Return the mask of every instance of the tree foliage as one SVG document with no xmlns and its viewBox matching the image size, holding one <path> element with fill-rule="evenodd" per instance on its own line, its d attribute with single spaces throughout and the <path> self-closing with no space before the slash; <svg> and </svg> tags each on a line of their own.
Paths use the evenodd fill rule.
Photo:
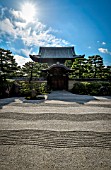
<svg viewBox="0 0 111 170">
<path fill-rule="evenodd" d="M 71 69 L 74 70 L 73 75 L 72 74 L 73 78 L 83 78 L 84 76 L 83 72 L 84 73 L 86 73 L 87 70 L 86 65 L 87 67 L 86 63 L 86 59 L 84 58 L 76 58 L 72 65 Z"/>
<path fill-rule="evenodd" d="M 90 67 L 89 71 L 89 75 L 93 78 L 102 78 L 102 71 L 105 66 L 103 65 L 103 61 L 102 57 L 98 55 L 93 55 L 95 56 L 89 56 L 87 62 L 88 60 L 89 67 Z"/>
<path fill-rule="evenodd" d="M 103 59 L 102 57 L 98 55 L 93 55 L 95 56 L 89 56 L 88 59 L 84 58 L 76 58 L 71 67 L 71 68 L 73 71 L 72 76 L 71 74 L 71 78 L 94 78 L 107 79 L 111 79 L 111 66 L 109 66 L 105 67 L 103 63 Z"/>
<path fill-rule="evenodd" d="M 33 79 L 34 77 L 39 79 L 39 78 L 43 76 L 42 70 L 45 68 L 49 67 L 48 66 L 47 64 L 41 64 L 37 62 L 27 62 L 27 64 L 26 62 L 24 66 L 23 64 L 22 70 L 21 68 L 23 76 L 27 77 L 29 80 L 30 83 L 32 81 L 32 77 Z"/>
<path fill-rule="evenodd" d="M 15 61 L 14 56 L 13 56 L 11 51 L 9 50 L 7 50 L 0 48 L 0 76 L 2 80 L 8 78 L 15 76 L 17 68 L 18 68 L 17 65 L 17 63 Z"/>
<path fill-rule="evenodd" d="M 71 60 L 66 60 L 64 64 L 66 67 L 71 68 L 71 67 L 73 63 Z"/>
</svg>

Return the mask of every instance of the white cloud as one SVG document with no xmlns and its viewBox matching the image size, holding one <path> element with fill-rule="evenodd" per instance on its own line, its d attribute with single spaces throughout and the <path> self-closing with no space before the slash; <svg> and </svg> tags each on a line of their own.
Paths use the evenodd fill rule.
<svg viewBox="0 0 111 170">
<path fill-rule="evenodd" d="M 35 34 L 26 37 L 24 34 L 23 40 L 26 45 L 31 46 L 29 45 L 33 45 L 37 46 L 35 45 L 40 46 L 62 46 L 70 44 L 66 41 L 62 39 L 58 38 L 57 38 L 53 35 L 46 32 L 48 31 L 44 31 L 38 34 L 35 32 L 33 33 Z"/>
<path fill-rule="evenodd" d="M 25 28 L 26 24 L 27 23 L 17 21 L 19 22 L 16 22 L 15 20 L 14 24 L 16 27 L 20 29 L 21 27 L 21 29 L 24 28 Z"/>
<path fill-rule="evenodd" d="M 33 45 L 36 46 L 69 46 L 70 44 L 69 42 L 63 39 L 59 38 L 58 38 L 53 34 L 57 33 L 57 31 L 50 27 L 48 27 L 42 23 L 38 21 L 38 19 L 34 21 L 30 22 L 27 23 L 24 19 L 21 11 L 17 11 L 13 9 L 10 9 L 9 11 L 11 15 L 10 17 L 5 19 L 5 20 L 0 21 L 0 28 L 2 32 L 2 34 L 6 34 L 6 33 L 15 39 L 15 38 L 18 39 L 22 40 L 27 49 L 28 48 Z"/>
<path fill-rule="evenodd" d="M 99 43 L 103 45 L 106 45 L 106 42 L 102 41 L 104 42 L 97 41 L 97 43 Z"/>
<path fill-rule="evenodd" d="M 41 46 L 64 46 L 69 45 L 69 42 L 66 41 L 60 38 L 58 38 L 54 35 L 51 33 L 49 32 L 53 30 L 49 29 L 47 29 L 47 27 L 43 24 L 39 22 L 34 24 L 34 22 L 32 23 L 36 26 L 33 27 L 33 26 L 34 25 L 30 26 L 31 24 L 25 27 L 27 28 L 23 29 L 20 29 L 18 30 L 19 34 L 20 37 L 21 35 L 21 38 L 26 46 L 32 46 L 30 45 Z"/>
<path fill-rule="evenodd" d="M 5 12 L 7 9 L 7 7 L 4 7 L 0 6 L 0 18 L 2 18 L 3 17 Z"/>
<path fill-rule="evenodd" d="M 30 50 L 28 49 L 21 49 L 20 52 L 26 56 L 28 57 L 30 53 L 31 55 L 32 48 Z"/>
<path fill-rule="evenodd" d="M 109 54 L 111 55 L 111 54 L 110 50 L 109 52 L 108 49 L 102 48 L 98 48 L 98 51 L 102 53 Z"/>
<path fill-rule="evenodd" d="M 102 53 L 108 53 L 108 49 L 101 48 L 97 49 Z"/>
<path fill-rule="evenodd" d="M 16 34 L 16 32 L 13 25 L 9 19 L 7 18 L 1 21 L 0 22 L 0 30 L 2 34 L 8 33 L 7 34 L 15 36 Z"/>
<path fill-rule="evenodd" d="M 23 56 L 15 55 L 14 56 L 14 57 L 19 66 L 22 66 L 26 63 L 33 60 L 30 59 L 32 58 L 24 58 Z"/>
<path fill-rule="evenodd" d="M 22 13 L 20 11 L 16 11 L 12 9 L 10 9 L 10 13 L 15 17 L 18 18 L 22 18 Z"/>
<path fill-rule="evenodd" d="M 102 42 L 102 45 L 106 45 L 106 42 Z"/>
<path fill-rule="evenodd" d="M 25 19 L 21 11 L 17 11 L 13 9 L 10 9 L 9 11 L 10 13 L 14 18 L 23 22 L 24 21 L 25 23 Z"/>
</svg>

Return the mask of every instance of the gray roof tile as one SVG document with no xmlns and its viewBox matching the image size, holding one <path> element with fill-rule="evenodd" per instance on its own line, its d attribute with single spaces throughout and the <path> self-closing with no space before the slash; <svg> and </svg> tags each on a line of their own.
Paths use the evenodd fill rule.
<svg viewBox="0 0 111 170">
<path fill-rule="evenodd" d="M 60 59 L 58 58 L 65 59 L 70 59 L 83 57 L 86 55 L 76 55 L 74 48 L 75 47 L 41 47 L 40 46 L 38 55 L 30 55 L 30 58 L 33 60 L 38 62 L 38 59 L 49 59 L 47 58 L 51 59 L 49 58 L 54 59 Z"/>
<path fill-rule="evenodd" d="M 74 55 L 76 55 L 74 49 L 74 47 L 40 47 L 39 52 L 40 58 L 74 58 Z"/>
</svg>

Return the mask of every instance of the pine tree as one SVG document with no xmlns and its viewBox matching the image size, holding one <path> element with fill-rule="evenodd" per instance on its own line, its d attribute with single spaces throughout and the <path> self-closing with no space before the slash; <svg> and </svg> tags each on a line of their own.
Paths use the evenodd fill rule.
<svg viewBox="0 0 111 170">
<path fill-rule="evenodd" d="M 71 60 L 66 60 L 64 64 L 66 67 L 71 68 L 71 67 L 73 63 Z"/>
<path fill-rule="evenodd" d="M 7 50 L 0 48 L 0 76 L 2 80 L 6 80 L 6 78 L 10 78 L 14 76 L 15 74 L 16 69 L 17 71 L 17 63 L 15 61 L 14 56 L 13 56 L 11 51 L 9 50 Z"/>
<path fill-rule="evenodd" d="M 74 70 L 73 75 L 73 77 L 78 78 L 83 78 L 83 74 L 84 76 L 83 72 L 84 74 L 87 70 L 86 69 L 86 59 L 84 58 L 76 58 L 72 65 L 71 69 Z"/>
<path fill-rule="evenodd" d="M 27 64 L 26 62 L 24 66 L 23 64 L 22 70 L 24 74 L 24 76 L 28 77 L 29 81 L 29 83 L 32 81 L 33 77 L 39 78 L 43 75 L 41 70 L 42 70 L 48 67 L 48 65 L 46 63 L 42 64 L 41 64 L 37 62 L 27 62 Z"/>
<path fill-rule="evenodd" d="M 102 78 L 103 74 L 103 67 L 104 69 L 103 61 L 102 57 L 98 55 L 93 55 L 95 56 L 89 56 L 88 59 L 89 73 L 90 77 L 93 78 Z"/>
</svg>

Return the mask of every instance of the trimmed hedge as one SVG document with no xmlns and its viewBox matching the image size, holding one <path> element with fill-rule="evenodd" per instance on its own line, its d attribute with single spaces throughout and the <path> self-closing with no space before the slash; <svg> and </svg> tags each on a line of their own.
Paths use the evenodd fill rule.
<svg viewBox="0 0 111 170">
<path fill-rule="evenodd" d="M 91 95 L 100 95 L 104 96 L 105 94 L 106 96 L 109 95 L 110 97 L 111 93 L 111 83 L 109 82 L 76 82 L 78 83 L 74 83 L 73 88 L 72 87 L 71 92 L 76 94 Z"/>
<path fill-rule="evenodd" d="M 0 84 L 0 98 L 15 97 L 19 96 L 22 97 L 32 97 L 32 95 L 34 95 L 35 92 L 36 95 L 49 93 L 49 89 L 48 91 L 46 83 L 40 83 L 42 84 L 35 83 L 31 83 L 23 81 L 17 83 L 16 81 L 7 80 L 1 83 Z"/>
<path fill-rule="evenodd" d="M 32 91 L 32 90 L 36 90 L 35 91 L 37 95 L 42 94 L 48 93 L 47 88 L 47 87 L 46 83 L 40 83 L 42 84 L 34 83 L 30 83 L 30 84 L 27 82 L 21 82 L 20 85 L 21 83 L 21 87 L 20 92 L 21 96 L 26 96 L 26 97 L 31 95 Z"/>
</svg>

